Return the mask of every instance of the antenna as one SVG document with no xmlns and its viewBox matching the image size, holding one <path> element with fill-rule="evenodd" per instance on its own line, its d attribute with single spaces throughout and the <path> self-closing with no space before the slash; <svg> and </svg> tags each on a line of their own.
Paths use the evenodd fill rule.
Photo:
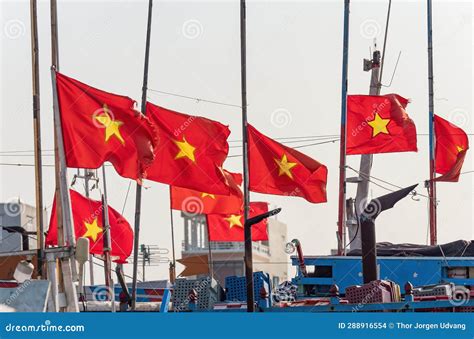
<svg viewBox="0 0 474 339">
<path fill-rule="evenodd" d="M 386 51 L 387 41 L 388 31 L 390 18 L 391 8 L 391 0 L 389 0 L 388 8 L 387 13 L 386 24 L 384 37 L 384 41 L 382 54 L 380 71 L 379 78 L 379 84 L 381 84 L 382 80 L 384 65 Z"/>
</svg>

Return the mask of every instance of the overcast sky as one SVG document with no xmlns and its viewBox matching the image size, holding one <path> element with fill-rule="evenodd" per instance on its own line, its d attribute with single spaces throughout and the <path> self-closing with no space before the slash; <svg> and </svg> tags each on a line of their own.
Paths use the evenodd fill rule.
<svg viewBox="0 0 474 339">
<path fill-rule="evenodd" d="M 341 1 L 247 1 L 247 45 L 249 122 L 271 138 L 338 135 L 340 118 L 343 5 Z M 240 105 L 240 46 L 238 1 L 156 1 L 153 8 L 149 88 L 236 105 Z M 60 71 L 92 86 L 139 100 L 141 96 L 147 8 L 146 1 L 58 1 Z M 390 87 L 382 87 L 382 93 L 397 93 L 412 100 L 407 110 L 417 127 L 419 152 L 414 153 L 383 154 L 374 156 L 373 176 L 403 187 L 419 182 L 418 193 L 427 194 L 421 183 L 428 177 L 428 105 L 426 1 L 407 1 L 393 0 L 383 84 L 389 85 L 399 52 L 401 57 Z M 34 168 L 6 166 L 10 163 L 33 164 L 31 153 L 8 155 L 9 151 L 31 151 L 33 147 L 29 2 L 1 0 L 1 31 L 0 200 L 4 201 L 20 196 L 22 200 L 34 204 Z M 435 113 L 456 123 L 469 134 L 473 145 L 472 62 L 472 4 L 468 1 L 434 1 L 433 13 L 435 96 Z M 328 254 L 336 245 L 339 142 L 300 148 L 300 150 L 328 166 L 328 204 L 311 204 L 300 198 L 282 197 L 252 193 L 252 200 L 264 200 L 283 209 L 278 219 L 288 224 L 288 239 L 299 238 L 306 254 Z M 369 57 L 375 38 L 381 48 L 388 1 L 352 1 L 350 23 L 349 94 L 368 94 L 369 74 L 362 71 L 362 60 Z M 473 173 L 462 175 L 459 183 L 438 183 L 439 212 L 438 219 L 439 243 L 473 238 Z M 377 219 L 377 241 L 406 242 L 423 244 L 427 242 L 428 218 L 427 199 L 420 196 L 418 201 L 407 198 Z M 141 242 L 171 249 L 168 186 L 147 181 L 143 195 Z M 147 100 L 174 110 L 218 120 L 230 126 L 230 155 L 238 155 L 241 136 L 240 109 L 150 92 Z M 50 64 L 50 18 L 48 1 L 38 1 L 40 58 L 42 145 L 45 151 L 53 148 Z M 118 176 L 108 167 L 109 204 L 121 212 L 130 181 Z M 44 200 L 47 207 L 51 206 L 54 187 L 53 167 L 44 167 Z M 135 187 L 133 183 L 124 214 L 133 226 Z M 175 212 L 176 246 L 180 257 L 183 228 L 179 212 Z M 168 269 L 166 264 L 147 273 L 149 279 L 167 278 Z M 226 161 L 226 169 L 241 172 L 242 157 L 234 157 Z M 474 170 L 471 150 L 467 155 L 463 171 Z M 372 185 L 369 192 L 375 197 L 387 193 L 383 188 Z M 359 156 L 350 156 L 347 164 L 359 168 Z M 48 151 L 44 157 L 44 164 L 54 164 Z M 355 196 L 355 188 L 349 184 L 348 196 Z M 288 144 L 293 146 L 314 143 L 313 141 Z M 95 189 L 92 197 L 99 198 L 99 192 Z"/>
</svg>

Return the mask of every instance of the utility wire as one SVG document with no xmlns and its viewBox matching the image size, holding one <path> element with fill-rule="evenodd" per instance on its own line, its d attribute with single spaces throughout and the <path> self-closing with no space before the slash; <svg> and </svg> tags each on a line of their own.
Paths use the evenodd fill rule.
<svg viewBox="0 0 474 339">
<path fill-rule="evenodd" d="M 387 185 L 389 185 L 398 189 L 402 189 L 404 187 L 389 182 L 385 180 L 375 177 L 371 175 L 370 176 L 365 173 L 359 171 L 355 169 L 350 166 L 345 167 L 355 172 L 373 184 L 379 187 L 391 192 L 395 192 L 395 190 L 390 188 L 388 188 L 376 182 L 373 181 L 377 180 Z M 420 196 L 425 198 L 429 198 L 427 195 L 421 194 L 414 190 L 415 193 L 412 193 L 413 196 Z"/>
<path fill-rule="evenodd" d="M 209 103 L 226 106 L 240 108 L 242 107 L 239 105 L 226 103 L 217 101 L 204 99 L 200 98 L 187 96 L 185 95 L 168 92 L 156 90 L 148 88 L 148 91 L 177 97 L 193 100 L 199 103 L 200 102 L 204 102 Z"/>
</svg>

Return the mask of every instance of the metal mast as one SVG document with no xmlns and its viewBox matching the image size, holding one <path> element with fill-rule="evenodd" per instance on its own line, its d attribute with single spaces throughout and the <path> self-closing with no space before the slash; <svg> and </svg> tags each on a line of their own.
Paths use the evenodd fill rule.
<svg viewBox="0 0 474 339">
<path fill-rule="evenodd" d="M 348 77 L 348 63 L 349 41 L 349 22 L 350 0 L 344 0 L 344 19 L 343 42 L 342 80 L 341 103 L 341 119 L 340 142 L 339 188 L 338 211 L 338 223 L 337 221 L 338 229 L 337 233 L 338 243 L 338 255 L 343 255 L 345 244 L 345 210 L 346 188 L 346 129 L 347 111 L 346 113 L 347 103 Z"/>
<path fill-rule="evenodd" d="M 428 74 L 429 96 L 429 169 L 430 173 L 429 177 L 430 179 L 427 184 L 429 193 L 429 213 L 430 235 L 430 245 L 437 245 L 437 207 L 436 194 L 435 169 L 435 146 L 434 123 L 434 88 L 433 84 L 434 80 L 433 75 L 433 53 L 432 30 L 432 0 L 427 0 L 427 9 L 428 53 Z"/>
<path fill-rule="evenodd" d="M 248 142 L 247 119 L 247 93 L 246 58 L 246 4 L 245 0 L 240 0 L 240 25 L 241 59 L 241 89 L 242 111 L 242 131 L 243 141 L 242 145 L 243 151 L 243 177 L 244 199 L 244 240 L 245 244 L 244 257 L 245 271 L 247 290 L 247 312 L 254 312 L 254 300 L 253 277 L 252 246 L 251 225 L 246 224 L 249 217 L 249 205 L 250 201 L 249 190 L 248 157 Z"/>
<path fill-rule="evenodd" d="M 141 194 L 142 188 L 140 184 L 137 184 L 136 189 L 135 223 L 134 226 L 134 246 L 133 269 L 132 292 L 132 300 L 131 309 L 135 311 L 136 303 L 137 278 L 138 270 L 138 262 L 139 240 L 140 227 L 141 205 Z M 143 84 L 142 89 L 141 111 L 144 115 L 146 112 L 146 102 L 148 78 L 150 44 L 151 34 L 152 12 L 153 0 L 149 0 L 147 28 L 145 52 Z"/>
</svg>

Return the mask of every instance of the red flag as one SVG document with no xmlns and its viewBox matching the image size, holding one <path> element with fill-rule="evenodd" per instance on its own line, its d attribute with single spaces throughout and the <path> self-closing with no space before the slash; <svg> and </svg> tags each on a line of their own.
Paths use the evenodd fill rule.
<svg viewBox="0 0 474 339">
<path fill-rule="evenodd" d="M 243 204 L 242 192 L 238 186 L 242 181 L 242 175 L 225 171 L 226 177 L 228 177 L 229 181 L 234 188 L 234 193 L 230 195 L 220 195 L 197 191 L 179 187 L 171 186 L 171 209 L 180 210 L 186 213 L 195 215 L 200 214 L 220 214 L 241 213 Z"/>
<path fill-rule="evenodd" d="M 319 203 L 327 201 L 326 193 L 327 171 L 327 167 L 298 151 L 283 145 L 273 140 L 262 134 L 249 124 L 248 126 L 249 148 L 249 186 L 251 191 L 269 194 L 304 197 L 308 202 Z"/>
<path fill-rule="evenodd" d="M 237 214 L 231 214 L 227 215 L 217 214 L 210 214 L 206 216 L 210 241 L 215 241 L 238 242 L 244 241 L 244 220 L 242 212 Z M 252 226 L 252 241 L 264 241 L 268 240 L 267 223 L 267 219 L 266 219 Z M 249 206 L 249 217 L 253 217 L 268 212 L 268 204 L 264 202 L 251 202 Z"/>
<path fill-rule="evenodd" d="M 227 156 L 228 150 L 227 139 L 230 133 L 229 128 L 218 122 L 201 117 L 186 115 L 147 103 L 147 115 L 157 126 L 160 143 L 156 155 L 156 160 L 149 169 L 147 178 L 154 181 L 207 193 L 229 195 L 229 189 L 222 169 L 223 163 Z"/>
<path fill-rule="evenodd" d="M 103 217 L 102 219 L 103 207 L 102 202 L 86 198 L 74 190 L 70 190 L 71 204 L 74 223 L 74 228 L 76 239 L 80 237 L 87 237 L 90 242 L 90 253 L 99 256 L 103 256 Z M 111 256 L 112 260 L 118 263 L 125 263 L 132 251 L 133 247 L 133 231 L 126 219 L 115 210 L 108 205 L 111 240 Z M 54 246 L 58 244 L 57 237 L 57 227 L 56 202 L 54 199 L 49 228 L 46 237 L 45 243 L 49 246 Z"/>
<path fill-rule="evenodd" d="M 442 174 L 441 176 L 435 179 L 435 181 L 439 181 L 458 182 L 460 173 L 469 145 L 468 138 L 465 132 L 460 128 L 446 120 L 436 115 L 434 116 L 434 124 L 436 140 L 436 164 L 435 162 L 436 173 Z"/>
<path fill-rule="evenodd" d="M 417 151 L 417 144 L 416 129 L 415 125 L 408 115 L 405 110 L 409 100 L 395 94 L 390 94 L 382 96 L 358 95 L 349 95 L 347 98 L 347 147 L 346 151 L 347 155 L 398 152 Z"/>
<path fill-rule="evenodd" d="M 130 98 L 105 92 L 89 86 L 59 73 L 56 74 L 57 91 L 67 166 L 77 168 L 98 168 L 106 161 L 110 161 L 120 176 L 140 181 L 146 174 L 147 170 L 154 158 L 154 149 L 157 144 L 155 129 L 151 122 L 139 112 L 133 109 L 135 102 Z"/>
</svg>

